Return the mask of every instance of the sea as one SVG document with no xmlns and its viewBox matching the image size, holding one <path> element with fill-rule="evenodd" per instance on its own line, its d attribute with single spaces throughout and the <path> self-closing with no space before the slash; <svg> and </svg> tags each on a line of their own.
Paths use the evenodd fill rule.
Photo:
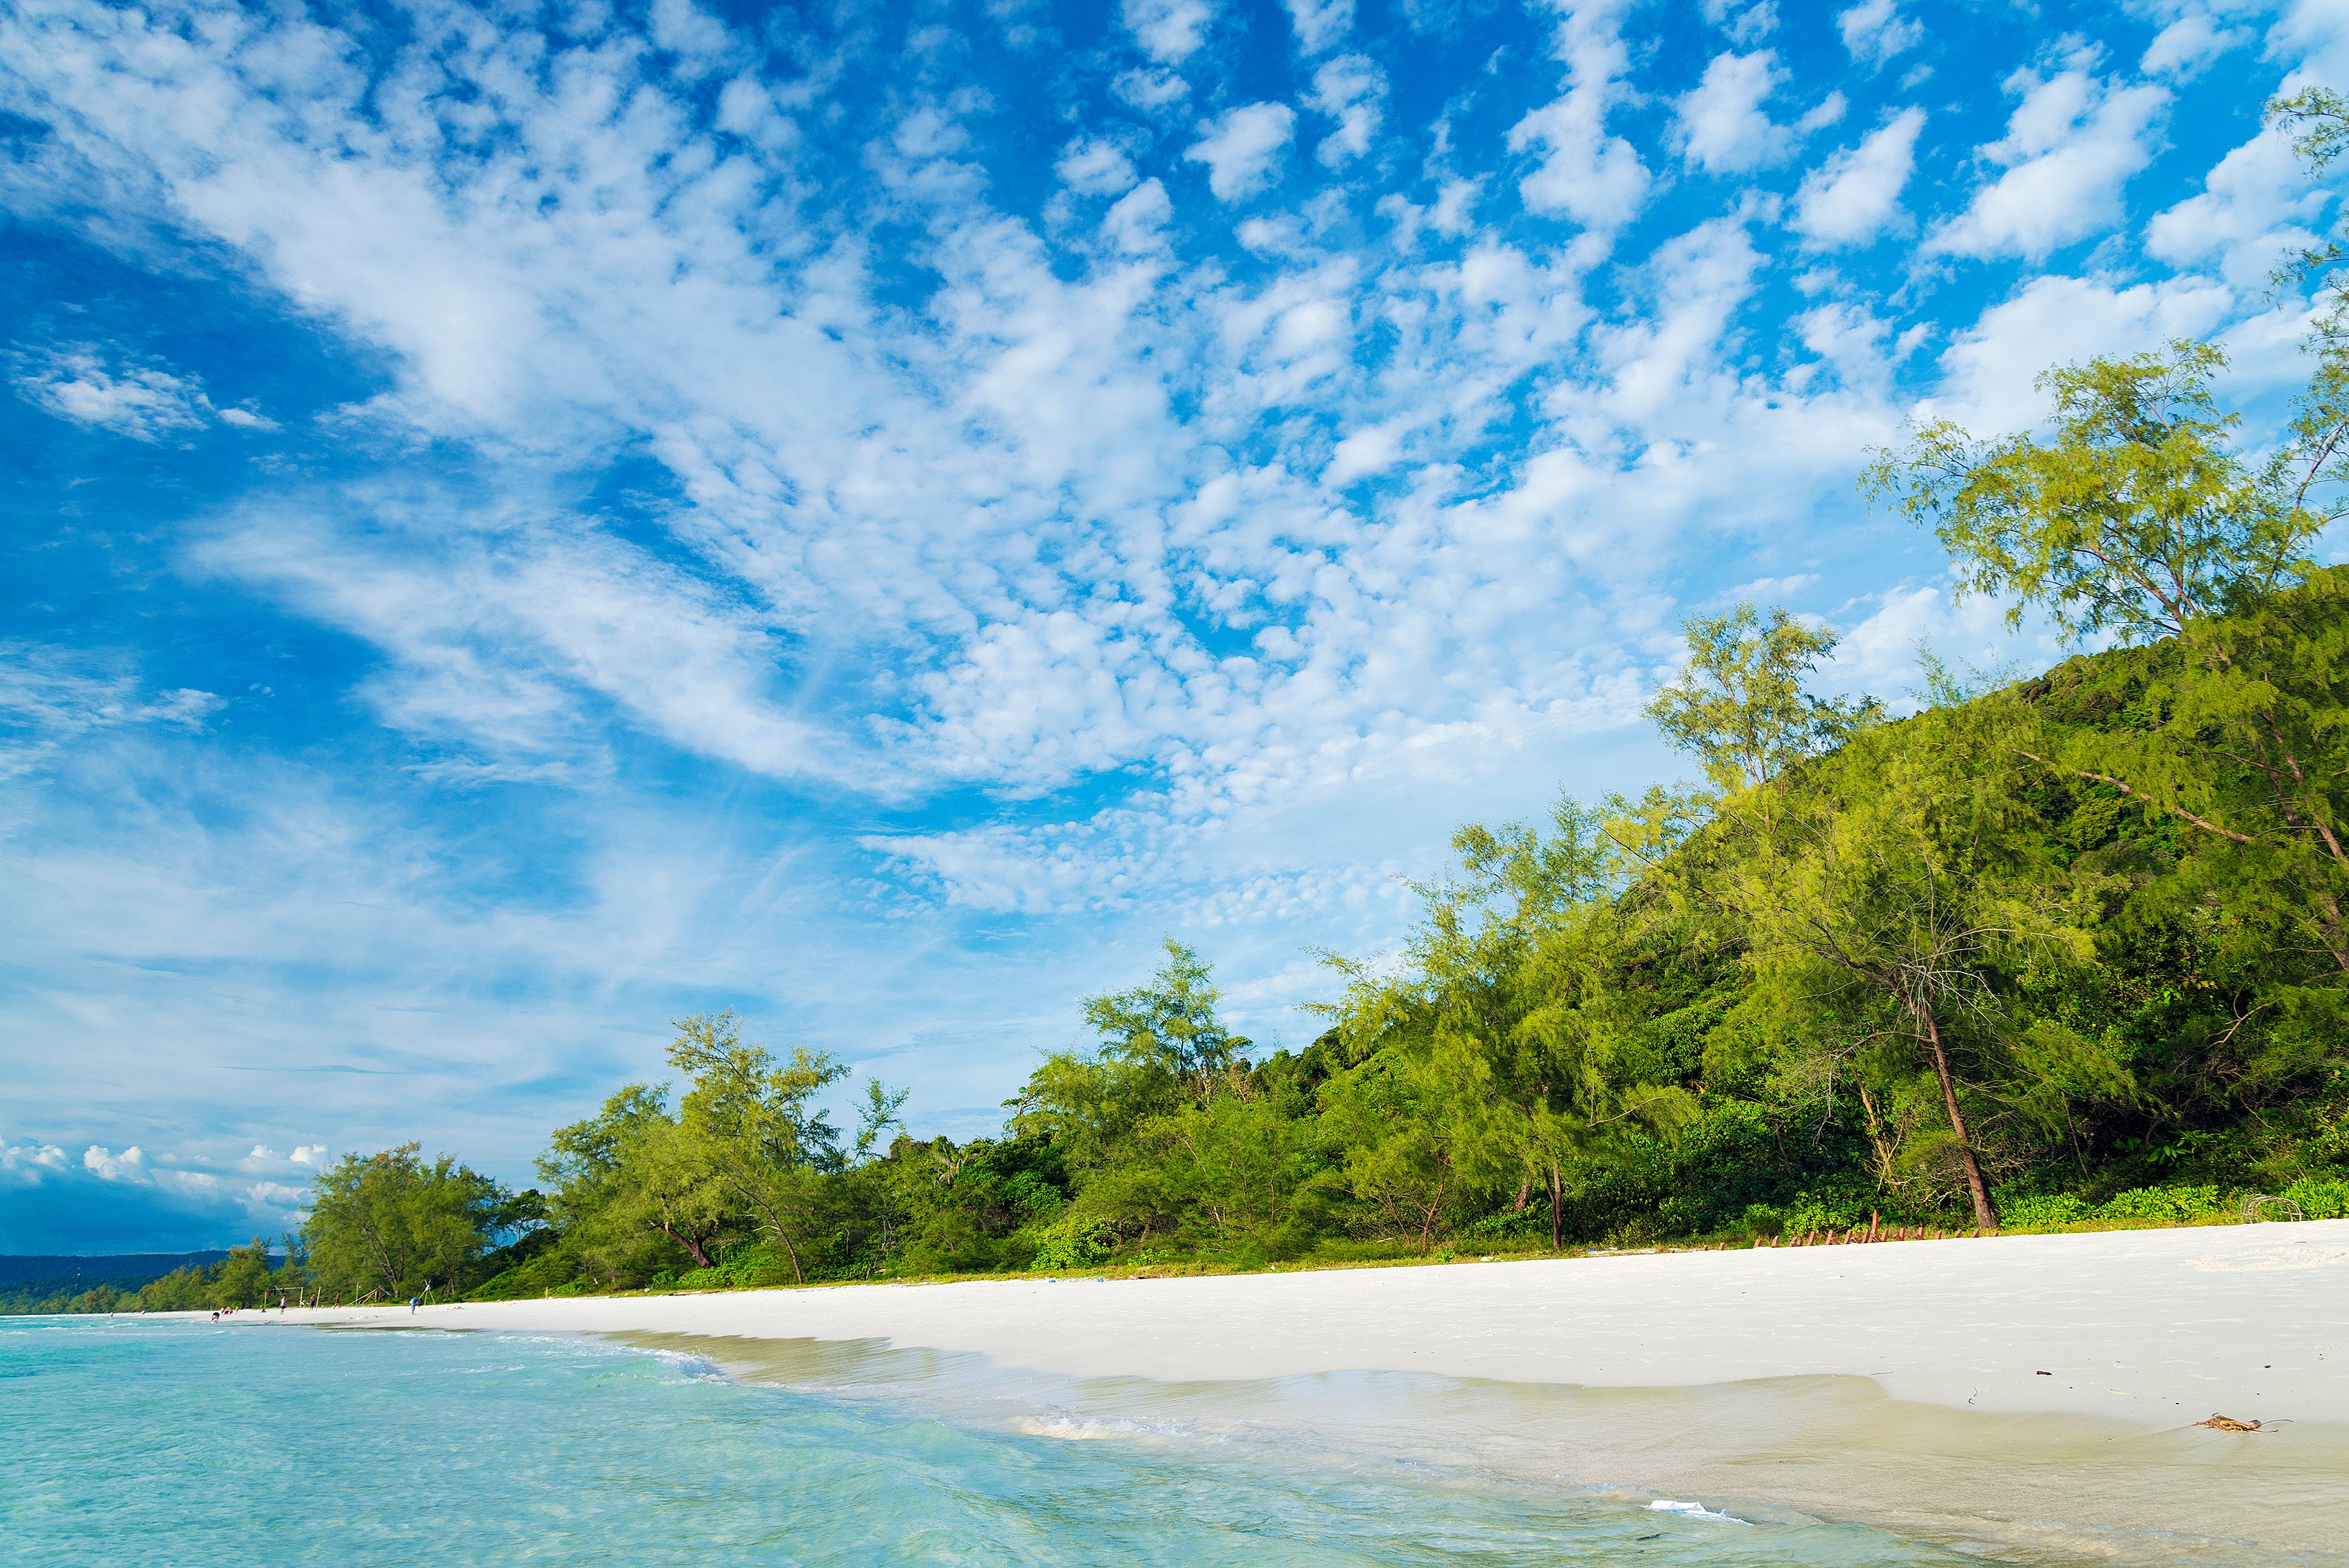
<svg viewBox="0 0 2349 1568">
<path fill-rule="evenodd" d="M 1035 1398 L 926 1398 L 920 1382 L 798 1387 L 730 1373 L 691 1353 L 601 1339 L 497 1331 L 330 1330 L 242 1315 L 224 1322 L 125 1316 L 0 1319 L 0 1564 L 336 1564 L 354 1568 L 439 1564 L 681 1564 L 1229 1565 L 1648 1564 L 1661 1568 L 1953 1563 L 1981 1560 L 1850 1522 L 1737 1511 L 1718 1501 L 1515 1478 L 1353 1452 L 1346 1443 L 1209 1422 L 1061 1419 Z"/>
</svg>

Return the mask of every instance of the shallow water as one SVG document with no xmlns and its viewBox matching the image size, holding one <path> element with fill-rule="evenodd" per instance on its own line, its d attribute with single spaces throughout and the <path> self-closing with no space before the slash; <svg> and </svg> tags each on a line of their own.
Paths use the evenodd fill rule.
<svg viewBox="0 0 2349 1568">
<path fill-rule="evenodd" d="M 915 1362 L 823 1387 L 758 1385 L 721 1377 L 698 1357 L 593 1340 L 487 1332 L 322 1332 L 253 1320 L 226 1324 L 71 1318 L 14 1320 L 0 1329 L 0 1403 L 9 1450 L 0 1472 L 0 1562 L 448 1563 L 775 1564 L 1535 1564 L 1645 1563 L 1677 1568 L 1953 1563 L 1965 1559 L 1863 1526 L 1785 1517 L 1750 1523 L 1651 1508 L 1643 1496 L 1523 1483 L 1478 1469 L 1368 1457 L 1281 1427 L 1172 1403 L 1132 1415 L 1089 1414 L 1005 1385 L 925 1377 Z"/>
<path fill-rule="evenodd" d="M 705 1357 L 743 1379 L 836 1398 L 899 1398 L 967 1425 L 1061 1437 L 1227 1442 L 1281 1455 L 1284 1464 L 1357 1463 L 1376 1455 L 1416 1476 L 1617 1501 L 1700 1499 L 1761 1524 L 1787 1525 L 1822 1519 L 1860 1522 L 1971 1557 L 2031 1564 L 2127 1563 L 2137 1568 L 2220 1568 L 2286 1561 L 2349 1564 L 2349 1430 L 2300 1420 L 2249 1436 L 2076 1415 L 2002 1415 L 1892 1399 L 1872 1378 L 1813 1375 L 1674 1387 L 1585 1387 L 1391 1372 L 1327 1373 L 1259 1380 L 1179 1383 L 1136 1377 L 1065 1378 L 1001 1367 L 980 1357 L 857 1342 L 630 1335 L 630 1344 Z"/>
</svg>

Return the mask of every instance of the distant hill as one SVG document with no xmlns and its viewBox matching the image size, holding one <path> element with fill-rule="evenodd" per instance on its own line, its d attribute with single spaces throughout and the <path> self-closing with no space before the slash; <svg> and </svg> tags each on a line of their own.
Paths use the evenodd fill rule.
<svg viewBox="0 0 2349 1568">
<path fill-rule="evenodd" d="M 89 1289 L 101 1283 L 130 1292 L 182 1266 L 206 1267 L 228 1257 L 224 1249 L 178 1253 L 150 1253 L 97 1256 L 0 1256 L 0 1288 L 14 1295 L 34 1290 Z"/>
</svg>

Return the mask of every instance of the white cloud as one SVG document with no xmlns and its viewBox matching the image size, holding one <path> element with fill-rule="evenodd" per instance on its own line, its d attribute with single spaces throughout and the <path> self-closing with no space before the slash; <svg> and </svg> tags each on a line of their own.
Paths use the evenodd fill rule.
<svg viewBox="0 0 2349 1568">
<path fill-rule="evenodd" d="M 1782 161 L 1793 150 L 1793 134 L 1789 128 L 1774 123 L 1760 106 L 1784 85 L 1786 78 L 1773 51 L 1763 50 L 1745 55 L 1724 53 L 1711 60 L 1698 87 L 1674 100 L 1676 122 L 1675 138 L 1688 160 L 1713 173 L 1743 172 Z"/>
<path fill-rule="evenodd" d="M 1868 241 L 1903 221 L 1899 200 L 1913 169 L 1915 145 L 1926 118 L 1921 108 L 1904 108 L 1853 148 L 1839 151 L 1805 179 L 1796 195 L 1793 227 L 1816 247 L 1843 246 Z"/>
<path fill-rule="evenodd" d="M 564 759 L 576 755 L 580 688 L 602 695 L 653 732 L 767 776 L 846 779 L 865 772 L 841 738 L 791 714 L 772 698 L 772 659 L 757 623 L 692 578 L 615 539 L 596 539 L 526 521 L 436 542 L 429 499 L 347 494 L 300 511 L 250 516 L 198 552 L 201 565 L 281 596 L 311 615 L 365 637 L 396 655 L 396 666 L 371 691 L 386 723 L 420 738 L 484 746 L 497 758 Z M 381 554 L 380 542 L 405 531 L 414 553 Z"/>
<path fill-rule="evenodd" d="M 1756 0 L 1741 7 L 1734 5 L 1732 0 L 1702 0 L 1701 10 L 1709 25 L 1722 28 L 1734 44 L 1744 46 L 1758 42 L 1775 29 L 1779 21 L 1775 0 Z"/>
<path fill-rule="evenodd" d="M 2143 74 L 2186 81 L 2197 76 L 2223 53 L 2252 42 L 2252 35 L 2246 29 L 2221 26 L 2207 12 L 2195 10 L 2171 22 L 2158 34 L 2141 57 L 2138 68 Z"/>
<path fill-rule="evenodd" d="M 17 378 L 17 388 L 34 403 L 57 417 L 152 443 L 169 435 L 201 429 L 216 418 L 250 428 L 274 428 L 274 425 L 244 409 L 215 410 L 198 380 L 150 366 L 130 365 L 109 369 L 104 356 L 97 349 L 83 347 L 55 352 L 36 371 Z"/>
<path fill-rule="evenodd" d="M 1795 128 L 1799 133 L 1806 135 L 1813 131 L 1840 122 L 1849 108 L 1848 101 L 1839 90 L 1831 90 L 1822 100 L 1800 118 Z"/>
<path fill-rule="evenodd" d="M 2225 155 L 2206 178 L 2204 191 L 2158 213 L 2147 227 L 2147 248 L 2154 256 L 2182 267 L 2216 261 L 2230 284 L 2249 294 L 2261 289 L 2274 268 L 2289 255 L 2315 244 L 2328 195 L 2313 188 L 2284 134 L 2264 131 Z"/>
<path fill-rule="evenodd" d="M 19 642 L 0 645 L 0 779 L 21 774 L 51 762 L 71 747 L 97 733 L 152 725 L 195 730 L 225 705 L 215 694 L 186 688 L 159 691 L 144 689 L 137 676 L 86 652 Z"/>
<path fill-rule="evenodd" d="M 1080 194 L 1114 196 L 1127 191 L 1137 182 L 1135 172 L 1124 152 L 1112 143 L 1102 139 L 1081 138 L 1068 144 L 1054 167 L 1062 182 Z"/>
<path fill-rule="evenodd" d="M 1214 8 L 1204 0 L 1122 0 L 1121 19 L 1147 56 L 1163 64 L 1177 64 L 1197 52 L 1215 16 Z"/>
<path fill-rule="evenodd" d="M 1284 104 L 1265 102 L 1236 108 L 1200 127 L 1201 139 L 1184 151 L 1184 160 L 1207 165 L 1211 191 L 1218 200 L 1229 202 L 1256 195 L 1274 183 L 1279 173 L 1280 155 L 1291 140 L 1296 114 Z"/>
<path fill-rule="evenodd" d="M 288 1157 L 293 1163 L 317 1166 L 323 1164 L 324 1157 L 327 1151 L 326 1144 L 312 1144 L 296 1146 Z"/>
<path fill-rule="evenodd" d="M 103 1180 L 112 1181 L 141 1181 L 150 1178 L 142 1150 L 135 1145 L 126 1149 L 119 1155 L 113 1155 L 104 1147 L 93 1145 L 86 1149 L 82 1161 L 84 1167 Z"/>
<path fill-rule="evenodd" d="M 1367 152 L 1379 127 L 1386 84 L 1384 75 L 1368 57 L 1350 55 L 1335 57 L 1319 67 L 1315 74 L 1311 107 L 1338 122 L 1338 128 L 1316 149 L 1319 162 L 1333 167 Z"/>
<path fill-rule="evenodd" d="M 1959 334 L 1941 357 L 1942 381 L 1934 397 L 1920 406 L 1920 416 L 1945 417 L 1984 433 L 2026 428 L 2042 418 L 2047 404 L 2033 382 L 2047 368 L 2104 354 L 2130 353 L 2178 337 L 2203 337 L 2226 318 L 2233 304 L 2230 291 L 2194 278 L 2118 288 L 2095 280 L 2050 275 L 2033 279 L 2013 299 L 1992 306 L 1974 325 Z"/>
<path fill-rule="evenodd" d="M 1628 222 L 1643 206 L 1651 182 L 1648 170 L 1629 140 L 1606 129 L 1608 116 L 1624 96 L 1620 80 L 1629 65 L 1615 11 L 1609 6 L 1595 5 L 1576 10 L 1559 25 L 1555 48 L 1567 66 L 1567 91 L 1553 101 L 1526 114 L 1511 128 L 1506 145 L 1513 154 L 1540 149 L 1542 161 L 1518 181 L 1521 198 L 1533 211 L 1561 214 L 1591 229 L 1606 231 Z"/>
<path fill-rule="evenodd" d="M 1973 594 L 1959 604 L 1947 586 L 1937 582 L 1928 585 L 1905 584 L 1864 596 L 1854 608 L 1868 607 L 1861 620 L 1843 629 L 1837 648 L 1820 672 L 1820 686 L 1827 691 L 1878 696 L 1896 713 L 1914 712 L 1923 683 L 1920 644 L 1961 675 L 1975 669 L 1988 675 L 2016 662 L 2032 670 L 2045 668 L 2063 656 L 2063 651 L 2044 623 L 2033 617 L 2019 638 L 2003 624 L 2006 606 L 1996 599 Z"/>
<path fill-rule="evenodd" d="M 63 1149 L 56 1146 L 33 1143 L 0 1145 L 0 1176 L 15 1177 L 20 1185 L 36 1184 L 44 1172 L 64 1171 L 67 1165 L 67 1159 Z"/>
<path fill-rule="evenodd" d="M 1837 14 L 1837 24 L 1846 48 L 1855 61 L 1879 67 L 1924 40 L 1925 29 L 1921 23 L 1899 15 L 1897 0 L 1864 0 L 1859 4 Z"/>
<path fill-rule="evenodd" d="M 1163 231 L 1173 215 L 1173 204 L 1161 181 L 1152 177 L 1122 198 L 1105 213 L 1102 228 L 1116 248 L 1127 253 L 1141 253 L 1164 247 Z"/>
<path fill-rule="evenodd" d="M 1300 51 L 1309 56 L 1324 52 L 1343 38 L 1351 29 L 1355 10 L 1355 0 L 1282 0 L 1290 17 Z"/>
<path fill-rule="evenodd" d="M 2121 215 L 2120 192 L 2127 180 L 2150 161 L 2155 124 L 2170 100 L 2167 90 L 2152 86 L 2116 88 L 2076 67 L 2044 80 L 2026 70 L 2010 79 L 2009 89 L 2022 95 L 2004 138 L 1980 150 L 1983 156 L 2007 171 L 1976 195 L 1964 213 L 1940 228 L 1930 241 L 1933 249 L 1970 255 L 2019 254 L 2034 259 L 2112 225 Z"/>
<path fill-rule="evenodd" d="M 1154 114 L 1188 98 L 1190 89 L 1187 83 L 1174 70 L 1161 68 L 1145 70 L 1137 68 L 1123 73 L 1113 79 L 1111 91 L 1122 101 L 1147 114 Z"/>
</svg>

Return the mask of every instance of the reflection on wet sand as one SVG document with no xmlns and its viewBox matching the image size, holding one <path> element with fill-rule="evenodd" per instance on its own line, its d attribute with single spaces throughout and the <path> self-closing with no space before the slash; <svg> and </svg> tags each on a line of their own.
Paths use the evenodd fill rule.
<svg viewBox="0 0 2349 1568">
<path fill-rule="evenodd" d="M 1003 1369 L 977 1355 L 889 1348 L 883 1343 L 623 1334 L 625 1343 L 705 1357 L 736 1377 L 848 1398 L 917 1401 L 947 1418 L 1060 1438 L 1278 1443 L 1284 1460 L 1403 1465 L 1477 1483 L 1694 1495 L 1752 1520 L 1850 1520 L 2002 1562 L 2235 1564 L 2278 1559 L 2349 1563 L 2349 1426 L 2294 1421 L 2253 1433 L 2144 1425 L 2086 1416 L 1992 1414 L 1895 1400 L 1865 1377 L 1806 1376 L 1669 1388 L 1594 1388 L 1396 1373 L 1326 1373 L 1246 1382 L 1165 1382 L 1136 1377 L 1064 1378 Z"/>
</svg>

